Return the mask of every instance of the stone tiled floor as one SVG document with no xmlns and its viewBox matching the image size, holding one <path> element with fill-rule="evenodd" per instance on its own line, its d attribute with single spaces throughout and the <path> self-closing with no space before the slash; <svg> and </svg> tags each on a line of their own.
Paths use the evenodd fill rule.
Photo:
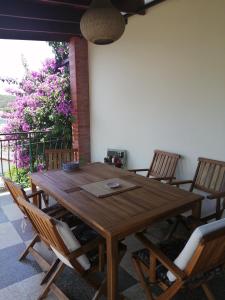
<svg viewBox="0 0 225 300">
<path fill-rule="evenodd" d="M 44 274 L 30 254 L 26 259 L 21 262 L 17 259 L 22 251 L 32 238 L 33 232 L 31 225 L 25 221 L 21 212 L 13 202 L 8 193 L 2 193 L 0 196 L 0 300 L 36 300 L 41 291 L 40 282 Z M 123 260 L 119 272 L 120 289 L 126 298 L 132 300 L 142 300 L 146 299 L 143 291 L 137 282 L 135 273 L 130 258 L 132 252 L 142 247 L 138 241 L 132 236 L 127 238 L 125 242 L 128 247 L 128 251 Z M 79 275 L 67 267 L 63 274 L 59 278 L 57 283 L 68 296 L 72 300 L 90 300 L 94 292 Z M 168 229 L 168 223 L 164 222 L 165 223 L 157 224 L 149 229 L 149 234 L 152 240 L 156 242 L 164 237 Z M 225 299 L 225 293 L 224 276 L 220 278 L 216 278 L 212 283 L 212 288 L 218 300 Z M 185 299 L 201 300 L 205 299 L 201 291 L 199 290 L 191 294 L 187 292 L 175 298 L 178 300 Z M 54 258 L 54 254 L 39 242 L 36 247 L 38 251 L 42 253 L 50 263 Z M 53 300 L 57 299 L 51 292 L 46 299 Z"/>
</svg>

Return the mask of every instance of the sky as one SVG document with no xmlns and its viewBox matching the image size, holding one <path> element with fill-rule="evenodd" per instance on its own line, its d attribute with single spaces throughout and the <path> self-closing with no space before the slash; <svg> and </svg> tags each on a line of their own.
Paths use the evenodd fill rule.
<svg viewBox="0 0 225 300">
<path fill-rule="evenodd" d="M 22 64 L 22 56 L 26 59 L 29 69 L 34 71 L 39 70 L 43 61 L 47 58 L 55 57 L 52 51 L 47 42 L 39 41 L 33 41 L 11 40 L 4 40 L 0 39 L 0 77 L 10 77 L 20 79 L 24 76 L 24 68 Z M 0 83 L 0 93 L 6 94 L 4 87 L 2 83 Z"/>
</svg>

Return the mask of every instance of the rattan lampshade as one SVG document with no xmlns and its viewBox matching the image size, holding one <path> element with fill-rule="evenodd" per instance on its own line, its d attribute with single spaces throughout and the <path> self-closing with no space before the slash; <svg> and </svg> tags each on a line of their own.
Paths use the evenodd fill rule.
<svg viewBox="0 0 225 300">
<path fill-rule="evenodd" d="M 102 45 L 108 44 L 112 43 L 117 40 L 121 37 L 125 29 L 125 22 L 124 18 L 119 11 L 112 5 L 110 0 L 93 0 L 91 5 L 89 9 L 85 13 L 82 17 L 80 24 L 81 31 L 84 37 L 89 41 L 95 44 Z"/>
</svg>

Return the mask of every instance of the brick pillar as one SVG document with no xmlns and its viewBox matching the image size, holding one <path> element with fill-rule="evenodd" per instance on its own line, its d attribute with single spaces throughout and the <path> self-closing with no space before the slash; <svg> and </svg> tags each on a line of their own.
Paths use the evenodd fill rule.
<svg viewBox="0 0 225 300">
<path fill-rule="evenodd" d="M 89 84 L 88 61 L 88 46 L 86 41 L 82 38 L 77 37 L 73 37 L 70 41 L 69 46 L 69 58 L 70 72 L 71 94 L 73 106 L 74 115 L 76 116 L 76 121 L 73 125 L 72 129 L 73 135 L 73 147 L 79 149 L 79 156 L 80 160 L 84 160 L 86 162 L 90 162 L 90 121 L 89 98 Z"/>
</svg>

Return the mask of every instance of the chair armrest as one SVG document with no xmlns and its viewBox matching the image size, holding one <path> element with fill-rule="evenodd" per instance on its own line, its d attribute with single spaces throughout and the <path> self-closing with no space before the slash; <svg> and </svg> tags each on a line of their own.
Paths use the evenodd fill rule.
<svg viewBox="0 0 225 300">
<path fill-rule="evenodd" d="M 83 254 L 84 254 L 94 249 L 98 248 L 100 243 L 104 243 L 104 239 L 102 237 L 98 237 L 88 243 L 82 246 L 76 250 L 70 253 L 68 256 L 70 259 L 79 257 L 80 256 Z"/>
<path fill-rule="evenodd" d="M 178 181 L 174 181 L 169 184 L 172 185 L 176 185 L 177 186 L 185 184 L 189 184 L 193 183 L 193 180 L 176 180 Z"/>
<path fill-rule="evenodd" d="M 139 172 L 149 171 L 149 168 L 145 168 L 141 169 L 133 169 L 127 170 L 130 172 L 136 173 Z"/>
<path fill-rule="evenodd" d="M 31 198 L 37 195 L 41 195 L 45 192 L 43 190 L 39 190 L 30 194 L 27 194 L 27 198 Z"/>
<path fill-rule="evenodd" d="M 217 192 L 219 193 L 214 193 L 207 196 L 208 199 L 217 199 L 225 197 L 225 192 Z"/>
<path fill-rule="evenodd" d="M 163 177 L 153 177 L 150 179 L 158 180 L 156 181 L 166 180 L 164 181 L 168 180 L 172 180 L 177 178 L 173 176 L 169 177 L 165 177 L 167 176 Z"/>
<path fill-rule="evenodd" d="M 136 236 L 144 245 L 150 251 L 151 255 L 155 256 L 157 260 L 161 262 L 162 266 L 163 265 L 170 271 L 178 278 L 182 280 L 185 278 L 186 278 L 186 274 L 179 268 L 155 245 L 144 236 L 140 233 L 137 233 Z"/>
</svg>

